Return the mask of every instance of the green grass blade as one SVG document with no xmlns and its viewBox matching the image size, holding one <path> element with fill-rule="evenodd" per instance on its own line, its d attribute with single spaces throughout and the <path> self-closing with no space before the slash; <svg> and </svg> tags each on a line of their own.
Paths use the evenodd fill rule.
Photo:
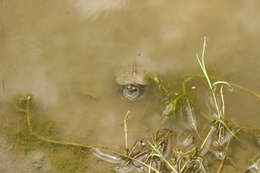
<svg viewBox="0 0 260 173">
<path fill-rule="evenodd" d="M 213 83 L 212 86 L 215 87 L 218 85 L 223 84 L 221 85 L 225 85 L 231 88 L 232 88 L 231 84 L 225 81 L 217 81 Z"/>
</svg>

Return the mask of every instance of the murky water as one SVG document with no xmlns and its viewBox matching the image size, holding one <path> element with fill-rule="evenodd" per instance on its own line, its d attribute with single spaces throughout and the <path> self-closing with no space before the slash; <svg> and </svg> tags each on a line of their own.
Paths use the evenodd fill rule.
<svg viewBox="0 0 260 173">
<path fill-rule="evenodd" d="M 59 138 L 84 143 L 97 144 L 120 150 L 124 149 L 124 141 L 123 120 L 127 110 L 131 111 L 129 123 L 129 139 L 131 144 L 137 139 L 149 135 L 158 125 L 161 109 L 158 95 L 154 89 L 149 89 L 142 98 L 136 102 L 129 102 L 122 98 L 115 82 L 115 70 L 122 64 L 131 60 L 136 60 L 146 65 L 150 71 L 160 74 L 163 78 L 174 86 L 176 80 L 190 74 L 199 73 L 199 68 L 195 56 L 201 49 L 202 37 L 207 35 L 208 43 L 206 63 L 211 73 L 227 80 L 233 81 L 260 93 L 259 83 L 260 79 L 260 51 L 259 47 L 260 37 L 260 4 L 257 0 L 247 1 L 220 1 L 216 2 L 194 1 L 187 2 L 163 0 L 136 1 L 132 0 L 104 0 L 52 1 L 48 0 L 40 1 L 26 0 L 22 1 L 6 0 L 0 0 L 0 57 L 1 103 L 3 108 L 4 102 L 11 102 L 15 95 L 25 93 L 32 93 L 41 108 L 41 115 L 54 122 L 61 133 Z M 260 127 L 259 100 L 247 94 L 239 92 L 235 92 L 227 95 L 226 105 L 227 113 L 232 120 L 240 124 L 256 127 Z M 89 167 L 90 172 L 100 172 L 110 166 L 102 162 L 97 162 L 101 169 L 96 171 L 95 164 Z M 8 109 L 2 108 L 2 117 L 10 117 L 15 120 L 17 115 Z M 260 149 L 255 148 L 248 152 L 237 156 L 250 155 Z M 13 168 L 9 170 L 7 165 L 6 172 L 11 172 Z M 96 163 L 95 158 L 90 161 Z"/>
</svg>

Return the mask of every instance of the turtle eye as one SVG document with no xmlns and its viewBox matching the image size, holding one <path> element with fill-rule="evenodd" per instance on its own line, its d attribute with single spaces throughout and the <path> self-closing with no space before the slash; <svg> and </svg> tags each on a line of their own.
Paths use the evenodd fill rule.
<svg viewBox="0 0 260 173">
<path fill-rule="evenodd" d="M 138 88 L 134 86 L 133 85 L 131 89 L 132 91 L 133 92 L 139 91 L 138 90 Z"/>
</svg>

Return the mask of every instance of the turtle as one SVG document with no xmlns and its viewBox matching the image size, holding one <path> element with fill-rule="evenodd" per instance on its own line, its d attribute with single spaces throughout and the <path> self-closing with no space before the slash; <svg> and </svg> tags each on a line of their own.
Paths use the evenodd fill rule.
<svg viewBox="0 0 260 173">
<path fill-rule="evenodd" d="M 134 63 L 128 63 L 130 64 L 122 65 L 120 69 L 117 70 L 116 75 L 116 82 L 120 87 L 121 92 L 123 97 L 131 101 L 137 100 L 143 94 L 146 87 L 149 83 L 146 79 L 146 72 L 144 68 L 140 64 Z"/>
</svg>

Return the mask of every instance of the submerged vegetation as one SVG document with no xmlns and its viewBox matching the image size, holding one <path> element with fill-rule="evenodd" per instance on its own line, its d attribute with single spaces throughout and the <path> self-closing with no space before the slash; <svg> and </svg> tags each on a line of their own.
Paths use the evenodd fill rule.
<svg viewBox="0 0 260 173">
<path fill-rule="evenodd" d="M 233 160 L 230 150 L 235 145 L 245 145 L 242 139 L 243 135 L 249 136 L 256 140 L 256 144 L 259 148 L 260 130 L 255 128 L 241 126 L 230 121 L 225 113 L 226 106 L 225 104 L 224 91 L 236 88 L 240 89 L 253 95 L 260 99 L 260 95 L 255 92 L 236 84 L 218 79 L 209 75 L 205 63 L 206 39 L 204 37 L 203 47 L 201 55 L 196 55 L 197 61 L 202 72 L 202 75 L 194 75 L 184 78 L 181 85 L 181 92 L 176 93 L 156 74 L 150 73 L 146 76 L 149 83 L 154 85 L 162 95 L 162 122 L 156 131 L 149 137 L 139 140 L 131 147 L 128 147 L 127 136 L 127 128 L 128 112 L 124 120 L 125 140 L 126 151 L 122 152 L 114 151 L 109 148 L 60 140 L 52 122 L 47 122 L 41 119 L 37 121 L 34 112 L 34 104 L 32 95 L 29 94 L 18 97 L 17 102 L 17 111 L 25 115 L 24 120 L 26 128 L 18 132 L 15 137 L 17 145 L 33 149 L 39 149 L 43 151 L 47 151 L 51 164 L 60 172 L 84 172 L 87 168 L 86 161 L 88 153 L 91 153 L 100 159 L 117 165 L 112 171 L 120 173 L 125 173 L 137 170 L 142 172 L 151 173 L 207 173 L 213 171 L 219 173 L 223 171 L 227 163 L 233 167 L 237 172 L 244 172 L 255 173 L 260 172 L 260 157 L 258 156 L 252 163 L 248 163 L 248 167 L 241 170 L 238 168 Z M 188 82 L 199 79 L 206 83 L 206 90 L 203 94 L 208 96 L 202 99 L 209 111 L 196 109 L 196 104 L 201 100 L 197 95 L 191 94 L 187 87 Z M 40 126 L 36 125 L 41 120 Z"/>
</svg>

